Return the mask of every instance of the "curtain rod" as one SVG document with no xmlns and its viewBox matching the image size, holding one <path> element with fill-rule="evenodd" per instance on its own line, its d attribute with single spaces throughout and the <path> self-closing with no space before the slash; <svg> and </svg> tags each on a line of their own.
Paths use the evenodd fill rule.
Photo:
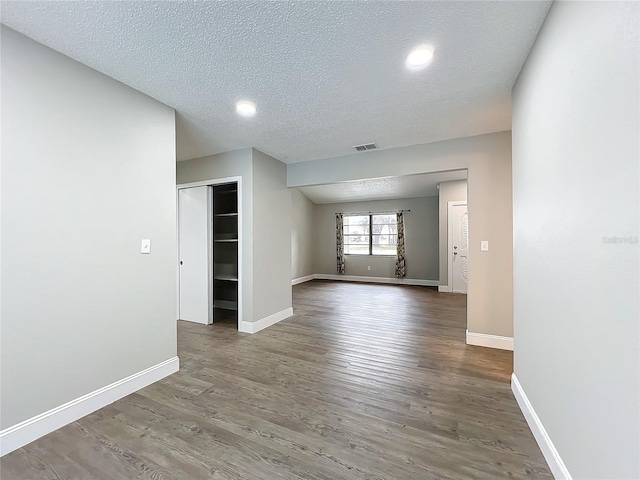
<svg viewBox="0 0 640 480">
<path fill-rule="evenodd" d="M 355 212 L 335 212 L 335 214 L 352 215 L 369 215 L 386 214 L 410 212 L 410 209 L 400 209 L 396 210 L 380 211 L 371 212 L 373 211 Z"/>
</svg>

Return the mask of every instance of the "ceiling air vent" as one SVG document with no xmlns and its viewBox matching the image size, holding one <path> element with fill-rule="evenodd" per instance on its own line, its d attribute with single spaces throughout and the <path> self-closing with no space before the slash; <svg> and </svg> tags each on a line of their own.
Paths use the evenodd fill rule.
<svg viewBox="0 0 640 480">
<path fill-rule="evenodd" d="M 363 151 L 376 149 L 378 148 L 376 144 L 374 143 L 369 143 L 371 144 L 366 144 L 355 146 L 353 147 L 358 151 Z"/>
</svg>

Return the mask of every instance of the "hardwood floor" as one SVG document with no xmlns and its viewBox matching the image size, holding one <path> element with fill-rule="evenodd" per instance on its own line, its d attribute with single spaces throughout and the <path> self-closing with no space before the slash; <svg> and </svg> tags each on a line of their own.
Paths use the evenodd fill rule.
<svg viewBox="0 0 640 480">
<path fill-rule="evenodd" d="M 313 281 L 293 287 L 295 316 L 253 335 L 239 334 L 232 323 L 221 322 L 212 327 L 178 322 L 178 349 L 181 371 L 4 457 L 0 462 L 2 479 L 206 479 L 442 479 L 553 478 L 509 388 L 513 353 L 465 345 L 465 296 L 439 293 L 429 288 L 340 282 Z"/>
</svg>

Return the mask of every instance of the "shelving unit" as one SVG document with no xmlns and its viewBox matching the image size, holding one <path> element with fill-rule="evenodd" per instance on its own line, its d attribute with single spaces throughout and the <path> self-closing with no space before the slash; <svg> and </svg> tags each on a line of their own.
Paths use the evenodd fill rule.
<svg viewBox="0 0 640 480">
<path fill-rule="evenodd" d="M 237 319 L 238 301 L 238 192 L 236 183 L 213 185 L 213 293 L 214 321 L 220 317 L 228 318 L 231 312 Z"/>
</svg>

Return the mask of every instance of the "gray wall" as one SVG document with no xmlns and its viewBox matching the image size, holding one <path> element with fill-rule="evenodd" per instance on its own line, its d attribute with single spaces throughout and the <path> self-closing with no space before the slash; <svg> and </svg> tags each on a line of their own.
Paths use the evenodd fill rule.
<svg viewBox="0 0 640 480">
<path fill-rule="evenodd" d="M 515 373 L 531 403 L 574 479 L 640 479 L 639 256 L 639 101 L 639 4 L 610 2 L 555 2 L 513 90 L 514 273 L 515 283 Z M 629 238 L 632 243 L 609 243 L 608 237 Z"/>
<path fill-rule="evenodd" d="M 439 185 L 439 276 L 439 284 L 444 286 L 448 285 L 448 201 L 467 201 L 467 180 L 458 180 L 460 181 L 441 182 Z"/>
<path fill-rule="evenodd" d="M 241 176 L 242 202 L 242 291 L 242 321 L 252 322 L 254 318 L 253 313 L 253 290 L 254 286 L 253 275 L 253 179 L 252 148 L 247 148 L 177 163 L 177 184 L 182 184 Z"/>
<path fill-rule="evenodd" d="M 325 274 L 336 274 L 335 212 L 342 212 L 385 211 L 401 209 L 411 209 L 405 215 L 406 279 L 438 280 L 438 196 L 406 199 L 316 205 L 314 220 L 314 273 Z M 345 255 L 345 275 L 395 278 L 395 257 Z M 370 266 L 371 270 L 366 269 Z"/>
<path fill-rule="evenodd" d="M 254 320 L 258 320 L 288 308 L 292 308 L 291 269 L 291 193 L 286 184 L 286 165 L 279 161 L 253 148 L 253 164 L 254 240 L 253 244 L 254 278 Z"/>
<path fill-rule="evenodd" d="M 303 194 L 297 189 L 291 189 L 292 203 L 291 253 L 291 259 L 292 279 L 295 279 L 313 274 L 313 259 L 314 251 L 313 238 L 314 204 Z"/>
<path fill-rule="evenodd" d="M 176 284 L 175 123 L 173 110 L 99 73 L 2 26 L 1 34 L 2 56 L 1 103 L 2 126 L 1 347 L 1 428 L 6 428 L 176 356 Z M 140 239 L 151 238 L 151 255 L 140 255 Z"/>
<path fill-rule="evenodd" d="M 502 132 L 478 136 L 399 148 L 365 152 L 349 156 L 290 164 L 287 170 L 289 187 L 339 182 L 352 180 L 462 169 L 468 169 L 469 251 L 469 279 L 467 321 L 468 329 L 473 332 L 511 337 L 513 333 L 512 210 L 511 169 L 511 132 Z M 480 252 L 480 240 L 489 240 L 490 252 Z"/>
</svg>

